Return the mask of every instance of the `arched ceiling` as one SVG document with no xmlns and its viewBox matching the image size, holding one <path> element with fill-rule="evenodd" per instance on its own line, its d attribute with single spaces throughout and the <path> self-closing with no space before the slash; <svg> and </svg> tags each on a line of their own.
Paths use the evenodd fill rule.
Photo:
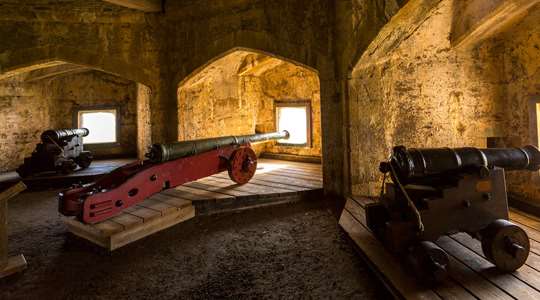
<svg viewBox="0 0 540 300">
<path fill-rule="evenodd" d="M 161 12 L 162 10 L 162 0 L 103 0 L 103 1 L 117 5 L 133 9 L 140 10 L 146 12 Z"/>
</svg>

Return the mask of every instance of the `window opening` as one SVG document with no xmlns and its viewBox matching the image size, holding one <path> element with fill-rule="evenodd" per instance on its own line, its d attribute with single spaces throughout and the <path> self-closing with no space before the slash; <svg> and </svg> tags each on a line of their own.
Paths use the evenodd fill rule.
<svg viewBox="0 0 540 300">
<path fill-rule="evenodd" d="M 278 144 L 282 145 L 303 146 L 310 146 L 311 140 L 311 119 L 310 104 L 309 102 L 295 103 L 290 103 L 276 102 L 276 126 L 278 131 L 287 130 L 290 134 L 289 139 L 279 140 Z"/>
<path fill-rule="evenodd" d="M 117 143 L 117 109 L 107 109 L 103 110 L 99 110 L 82 110 L 78 112 L 78 123 L 79 127 L 86 128 L 90 131 L 89 135 L 83 138 L 83 144 L 94 144 Z"/>
</svg>

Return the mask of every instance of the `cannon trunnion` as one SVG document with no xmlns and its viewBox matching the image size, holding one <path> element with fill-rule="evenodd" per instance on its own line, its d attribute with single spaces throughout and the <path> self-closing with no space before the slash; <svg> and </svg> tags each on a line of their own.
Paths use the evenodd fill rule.
<svg viewBox="0 0 540 300">
<path fill-rule="evenodd" d="M 70 129 L 48 130 L 42 133 L 41 138 L 41 143 L 37 144 L 36 148 L 30 157 L 26 157 L 23 164 L 17 168 L 17 172 L 22 178 L 44 172 L 54 172 L 67 174 L 73 172 L 78 166 L 83 169 L 89 167 L 93 159 L 93 157 L 90 151 L 84 151 L 83 146 L 82 138 L 89 135 L 89 130 L 85 128 L 78 128 L 74 129 Z"/>
<path fill-rule="evenodd" d="M 392 178 L 392 182 L 384 184 L 379 201 L 366 207 L 366 223 L 378 239 L 382 241 L 389 250 L 403 257 L 423 282 L 430 283 L 441 281 L 445 277 L 448 260 L 447 254 L 434 243 L 442 235 L 460 232 L 464 232 L 481 241 L 484 254 L 498 269 L 505 271 L 514 271 L 524 264 L 528 256 L 530 247 L 529 240 L 525 231 L 508 220 L 508 206 L 505 177 L 505 170 L 522 170 L 537 171 L 540 167 L 540 151 L 534 146 L 506 149 L 449 148 L 427 149 L 407 149 L 402 146 L 394 147 L 390 160 L 380 163 L 380 171 Z"/>
</svg>

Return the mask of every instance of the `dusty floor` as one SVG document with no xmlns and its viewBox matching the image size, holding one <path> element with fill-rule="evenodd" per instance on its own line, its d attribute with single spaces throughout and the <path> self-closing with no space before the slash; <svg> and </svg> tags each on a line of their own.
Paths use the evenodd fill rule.
<svg viewBox="0 0 540 300">
<path fill-rule="evenodd" d="M 300 203 L 207 217 L 200 217 L 174 227 L 109 254 L 67 233 L 56 212 L 55 192 L 25 193 L 10 202 L 10 250 L 14 253 L 24 252 L 30 267 L 22 274 L 0 281 L 0 299 L 117 298 L 149 298 L 198 299 L 231 297 L 236 298 L 355 298 L 359 299 L 384 298 L 389 296 L 356 254 L 338 226 L 329 206 L 322 201 Z"/>
</svg>

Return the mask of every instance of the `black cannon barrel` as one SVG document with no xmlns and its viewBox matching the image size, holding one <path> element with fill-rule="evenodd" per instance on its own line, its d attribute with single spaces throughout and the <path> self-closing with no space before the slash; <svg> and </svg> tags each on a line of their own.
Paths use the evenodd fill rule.
<svg viewBox="0 0 540 300">
<path fill-rule="evenodd" d="M 41 138 L 42 142 L 47 142 L 51 139 L 55 141 L 57 141 L 75 136 L 84 137 L 89 135 L 89 130 L 86 128 L 75 128 L 71 129 L 64 129 L 52 130 L 48 130 L 42 133 Z"/>
<path fill-rule="evenodd" d="M 277 132 L 259 134 L 212 138 L 163 144 L 153 144 L 146 156 L 153 162 L 164 162 L 184 157 L 190 156 L 220 148 L 225 146 L 246 144 L 249 143 L 289 138 L 289 132 L 285 131 Z"/>
<path fill-rule="evenodd" d="M 415 148 L 407 149 L 403 146 L 398 146 L 393 149 L 392 163 L 400 180 L 404 182 L 409 182 L 417 178 L 421 178 L 454 172 L 475 169 L 485 166 L 489 168 L 498 167 L 508 170 L 525 170 L 536 171 L 540 169 L 540 152 L 538 148 L 531 145 L 520 148 L 499 148 L 481 149 L 469 147 L 465 148 L 427 148 L 423 149 Z M 388 170 L 388 164 L 381 163 L 381 171 Z"/>
</svg>

